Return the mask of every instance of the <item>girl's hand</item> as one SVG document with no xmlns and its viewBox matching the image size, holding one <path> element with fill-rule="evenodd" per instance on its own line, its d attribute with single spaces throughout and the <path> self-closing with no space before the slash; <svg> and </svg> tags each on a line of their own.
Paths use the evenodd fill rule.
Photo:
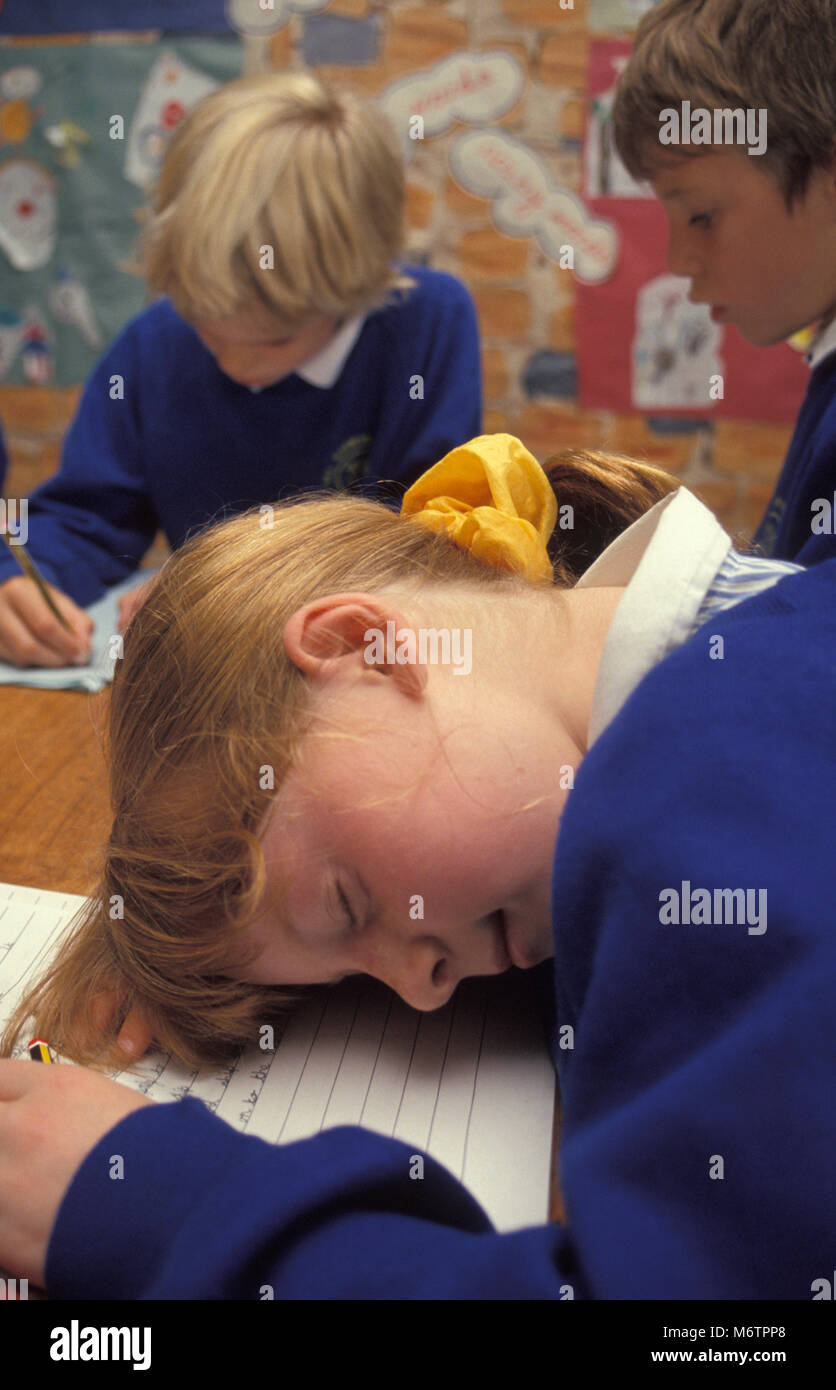
<svg viewBox="0 0 836 1390">
<path fill-rule="evenodd" d="M 80 1165 L 99 1140 L 130 1112 L 155 1102 L 92 1071 L 65 1064 L 34 1064 L 29 1061 L 1 1060 L 0 1065 L 0 1264 L 36 1285 L 44 1286 L 47 1245 L 59 1207 Z"/>
<path fill-rule="evenodd" d="M 117 1044 L 125 1055 L 125 1065 L 129 1064 L 147 1052 L 153 1040 L 153 1031 L 140 1006 L 136 1006 L 127 1013 L 118 1035 Z M 95 1001 L 93 1015 L 96 1026 L 105 1029 L 120 1007 L 122 1001 L 117 991 L 103 991 Z"/>
<path fill-rule="evenodd" d="M 119 598 L 118 626 L 120 633 L 124 632 L 135 614 L 142 605 L 149 592 L 152 581 L 148 580 Z"/>
</svg>

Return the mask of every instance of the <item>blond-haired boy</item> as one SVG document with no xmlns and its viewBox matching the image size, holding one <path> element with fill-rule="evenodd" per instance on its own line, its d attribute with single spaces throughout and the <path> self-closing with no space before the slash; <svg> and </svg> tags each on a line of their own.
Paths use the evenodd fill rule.
<svg viewBox="0 0 836 1390">
<path fill-rule="evenodd" d="M 60 471 L 29 500 L 29 547 L 74 631 L 63 630 L 30 580 L 17 575 L 11 555 L 0 556 L 0 656 L 19 665 L 61 666 L 85 651 L 90 622 L 79 609 L 136 568 L 159 527 L 173 547 L 218 516 L 310 487 L 368 487 L 393 478 L 402 488 L 453 447 L 481 432 L 480 361 L 475 313 L 467 289 L 451 275 L 397 263 L 403 236 L 404 175 L 397 137 L 378 108 L 351 95 L 333 93 L 308 72 L 243 78 L 212 93 L 184 119 L 169 147 L 144 237 L 144 262 L 150 290 L 163 296 L 128 324 L 91 374 L 66 440 Z"/>
<path fill-rule="evenodd" d="M 642 20 L 613 105 L 613 135 L 620 155 L 633 177 L 650 180 L 669 220 L 669 270 L 692 279 L 691 300 L 710 305 L 714 321 L 734 323 L 747 340 L 760 347 L 774 344 L 815 323 L 817 332 L 808 353 L 812 376 L 783 469 L 755 540 L 766 554 L 807 564 L 836 555 L 836 84 L 836 0 L 662 0 Z M 677 129 L 680 143 L 669 143 Z"/>
</svg>

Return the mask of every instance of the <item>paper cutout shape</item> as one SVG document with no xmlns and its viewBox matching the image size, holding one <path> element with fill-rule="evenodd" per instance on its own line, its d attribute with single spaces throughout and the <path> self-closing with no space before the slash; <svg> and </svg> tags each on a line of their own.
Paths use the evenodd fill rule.
<svg viewBox="0 0 836 1390">
<path fill-rule="evenodd" d="M 231 27 L 244 36 L 269 35 L 285 25 L 293 13 L 309 14 L 326 8 L 331 0 L 226 0 L 225 10 L 227 21 Z"/>
<path fill-rule="evenodd" d="M 688 301 L 689 283 L 688 278 L 665 274 L 650 281 L 640 289 L 636 298 L 636 329 L 632 349 L 632 402 L 639 409 L 666 407 L 711 406 L 710 377 L 724 374 L 724 364 L 718 353 L 723 334 L 721 328 L 712 321 L 708 307 Z"/>
<path fill-rule="evenodd" d="M 591 100 L 585 138 L 584 163 L 584 193 L 587 198 L 603 196 L 633 198 L 650 198 L 654 196 L 649 182 L 634 180 L 619 157 L 612 138 L 611 117 L 617 83 L 613 83 L 608 89 L 593 96 Z M 619 76 L 628 61 L 626 55 L 612 59 L 612 66 Z"/>
<path fill-rule="evenodd" d="M 49 305 L 55 317 L 59 322 L 71 324 L 77 327 L 87 345 L 94 349 L 101 349 L 104 345 L 104 338 L 94 313 L 88 292 L 82 281 L 65 268 L 61 267 L 49 292 Z"/>
<path fill-rule="evenodd" d="M 495 120 L 508 112 L 520 98 L 525 82 L 525 74 L 514 55 L 497 50 L 483 53 L 463 51 L 442 60 L 431 68 L 396 81 L 380 94 L 379 103 L 390 117 L 402 141 L 406 159 L 410 158 L 421 146 L 421 140 L 410 136 L 410 118 L 421 115 L 424 123 L 424 138 L 438 136 L 458 121 L 479 124 Z"/>
<path fill-rule="evenodd" d="M 6 377 L 17 358 L 20 347 L 24 326 L 22 318 L 12 310 L 0 309 L 0 378 Z"/>
<path fill-rule="evenodd" d="M 30 270 L 42 267 L 48 262 L 54 250 L 56 238 L 57 204 L 55 183 L 48 171 L 34 161 L 18 159 L 0 165 L 0 245 L 16 270 Z"/>
<path fill-rule="evenodd" d="M 40 113 L 41 107 L 36 111 L 31 108 L 25 99 L 17 99 L 3 103 L 0 107 L 0 143 L 21 144 L 28 138 L 36 117 Z"/>
<path fill-rule="evenodd" d="M 9 101 L 32 98 L 39 90 L 42 84 L 42 75 L 35 67 L 20 65 L 6 69 L 0 76 L 0 93 Z"/>
<path fill-rule="evenodd" d="M 154 182 L 161 167 L 167 145 L 173 131 L 186 113 L 204 97 L 221 84 L 187 64 L 174 53 L 166 50 L 154 63 L 144 85 L 128 136 L 124 171 L 126 179 L 142 189 Z"/>
<path fill-rule="evenodd" d="M 25 379 L 29 384 L 46 385 L 52 378 L 54 365 L 51 335 L 45 320 L 36 306 L 27 306 L 20 347 Z"/>
<path fill-rule="evenodd" d="M 611 222 L 593 217 L 575 192 L 555 185 L 549 170 L 539 157 L 519 140 L 501 131 L 493 130 L 488 132 L 470 132 L 458 138 L 450 151 L 449 159 L 452 176 L 467 191 L 492 200 L 491 217 L 498 231 L 514 237 L 535 237 L 546 255 L 559 262 L 562 246 L 571 246 L 574 254 L 574 272 L 581 281 L 599 283 L 611 274 L 616 262 L 618 243 L 618 230 Z"/>
<path fill-rule="evenodd" d="M 50 144 L 60 152 L 58 157 L 60 162 L 68 168 L 77 168 L 81 160 L 80 146 L 89 145 L 91 137 L 88 132 L 71 120 L 66 120 L 46 128 L 45 135 Z"/>
</svg>

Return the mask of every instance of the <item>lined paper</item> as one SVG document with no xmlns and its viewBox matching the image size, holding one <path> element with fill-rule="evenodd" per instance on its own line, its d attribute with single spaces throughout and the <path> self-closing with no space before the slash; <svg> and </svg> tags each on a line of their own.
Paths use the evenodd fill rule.
<svg viewBox="0 0 836 1390">
<path fill-rule="evenodd" d="M 237 1129 L 274 1143 L 289 1143 L 338 1125 L 353 1124 L 405 1141 L 419 1154 L 432 1156 L 458 1177 L 484 1208 L 498 1230 L 508 1231 L 547 1221 L 555 1079 L 547 1048 L 539 998 L 528 973 L 512 970 L 501 976 L 463 981 L 447 1006 L 432 1013 L 418 1013 L 369 976 L 351 978 L 291 1011 L 275 1049 L 247 1048 L 230 1064 L 191 1070 L 164 1053 L 147 1054 L 132 1070 L 108 1074 L 162 1103 L 193 1095 Z M 0 1026 L 10 1017 L 28 981 L 38 979 L 84 898 L 0 883 Z"/>
</svg>

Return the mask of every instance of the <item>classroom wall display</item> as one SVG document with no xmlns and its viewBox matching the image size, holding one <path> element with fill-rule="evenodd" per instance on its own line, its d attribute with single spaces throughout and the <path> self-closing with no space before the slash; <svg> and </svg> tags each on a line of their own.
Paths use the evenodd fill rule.
<svg viewBox="0 0 836 1390">
<path fill-rule="evenodd" d="M 216 81 L 182 60 L 172 50 L 165 50 L 155 61 L 144 82 L 127 137 L 124 171 L 125 178 L 140 188 L 147 188 L 154 182 L 162 165 L 166 148 L 171 135 L 188 111 L 200 100 L 219 85 Z"/>
<path fill-rule="evenodd" d="M 136 271 L 136 245 L 147 188 L 156 175 L 169 137 L 189 108 L 209 90 L 241 74 L 242 44 L 232 35 L 224 39 L 175 39 L 95 45 L 63 43 L 0 49 L 0 383 L 72 386 L 84 381 L 103 348 L 144 304 L 147 292 Z"/>
<path fill-rule="evenodd" d="M 618 254 L 610 276 L 594 283 L 579 276 L 576 290 L 579 403 L 584 409 L 605 409 L 625 413 L 637 411 L 685 412 L 694 417 L 791 422 L 796 414 L 810 375 L 801 357 L 785 344 L 766 349 L 750 346 L 733 326 L 714 325 L 707 306 L 692 304 L 688 298 L 690 280 L 667 273 L 667 231 L 665 214 L 648 185 L 632 184 L 605 137 L 613 86 L 631 48 L 627 40 L 598 40 L 590 46 L 587 121 L 584 144 L 584 189 L 592 215 L 612 222 L 618 229 Z"/>
<path fill-rule="evenodd" d="M 465 190 L 491 200 L 491 217 L 497 230 L 512 237 L 534 237 L 546 255 L 574 272 L 580 281 L 596 284 L 610 275 L 617 256 L 617 231 L 612 222 L 591 216 L 580 198 L 571 190 L 556 185 L 542 159 L 523 142 L 500 130 L 470 132 L 459 137 L 450 149 L 449 162 L 452 175 Z"/>
<path fill-rule="evenodd" d="M 656 4 L 658 0 L 589 0 L 588 17 L 589 28 L 593 32 L 607 32 L 636 27 L 643 16 Z"/>
<path fill-rule="evenodd" d="M 401 140 L 405 158 L 408 162 L 421 149 L 421 140 L 441 135 L 457 122 L 483 124 L 497 120 L 511 110 L 521 96 L 525 83 L 525 73 L 513 54 L 493 50 L 484 53 L 463 51 L 444 59 L 430 68 L 410 75 L 393 83 L 381 93 L 378 102 L 390 118 Z"/>
<path fill-rule="evenodd" d="M 293 14 L 313 14 L 327 7 L 331 0 L 268 0 L 235 0 L 225 0 L 225 16 L 230 26 L 237 32 L 245 36 L 257 36 L 268 35 L 283 27 Z"/>
<path fill-rule="evenodd" d="M 636 181 L 621 160 L 612 138 L 611 117 L 618 80 L 630 54 L 614 51 L 604 54 L 602 45 L 600 82 L 607 84 L 591 95 L 585 131 L 583 153 L 584 189 L 586 197 L 620 197 L 653 199 L 654 195 L 649 183 Z M 598 68 L 599 51 L 596 45 L 596 73 Z"/>
</svg>

